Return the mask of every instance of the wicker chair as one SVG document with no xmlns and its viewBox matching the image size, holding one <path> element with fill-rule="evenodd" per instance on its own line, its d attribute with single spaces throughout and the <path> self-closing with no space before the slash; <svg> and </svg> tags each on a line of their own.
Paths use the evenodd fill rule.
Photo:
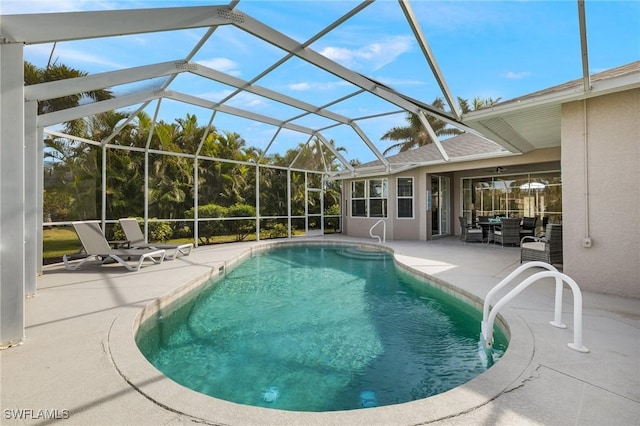
<svg viewBox="0 0 640 426">
<path fill-rule="evenodd" d="M 544 237 L 536 237 L 526 236 L 521 241 L 521 263 L 528 261 L 542 261 L 551 264 L 563 264 L 562 233 L 562 225 L 558 224 L 547 224 L 545 235 Z"/>
<path fill-rule="evenodd" d="M 503 218 L 501 221 L 501 225 L 494 230 L 491 238 L 493 239 L 494 243 L 499 242 L 504 247 L 505 244 L 520 245 L 520 224 L 521 220 L 518 218 Z"/>
<path fill-rule="evenodd" d="M 482 229 L 473 227 L 473 226 L 467 224 L 465 219 L 463 217 L 459 217 L 460 225 L 462 230 L 461 236 L 461 240 L 465 242 L 483 242 L 483 234 Z"/>
<path fill-rule="evenodd" d="M 520 231 L 520 237 L 521 239 L 526 236 L 536 236 L 535 232 L 537 221 L 537 217 L 524 217 L 522 220 L 522 227 Z"/>
</svg>

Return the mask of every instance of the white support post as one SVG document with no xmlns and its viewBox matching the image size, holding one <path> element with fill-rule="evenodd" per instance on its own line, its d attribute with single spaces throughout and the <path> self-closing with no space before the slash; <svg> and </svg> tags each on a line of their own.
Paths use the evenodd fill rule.
<svg viewBox="0 0 640 426">
<path fill-rule="evenodd" d="M 37 176 L 37 185 L 36 189 L 37 203 L 37 233 L 36 242 L 37 246 L 36 250 L 37 258 L 37 262 L 36 269 L 37 275 L 42 275 L 43 271 L 43 228 L 42 224 L 44 220 L 44 128 L 39 126 L 37 127 L 37 145 L 38 165 L 36 170 Z"/>
<path fill-rule="evenodd" d="M 308 199 L 308 173 L 306 170 L 304 173 L 304 186 L 305 190 L 304 197 L 304 204 L 305 226 L 305 235 L 308 235 L 309 231 L 309 220 Z"/>
<path fill-rule="evenodd" d="M 145 145 L 144 182 L 144 229 L 145 243 L 148 243 L 149 229 L 149 152 L 151 143 L 154 133 L 161 104 L 163 103 L 161 98 L 157 102 L 152 122 L 152 125 Z M 196 248 L 197 244 L 195 244 Z"/>
<path fill-rule="evenodd" d="M 19 344 L 24 340 L 25 312 L 25 194 L 25 151 L 23 43 L 0 44 L 0 113 L 0 349 Z"/>
<path fill-rule="evenodd" d="M 149 142 L 148 142 L 144 152 L 144 228 L 145 242 L 149 241 L 148 240 L 148 230 L 149 208 Z M 151 139 L 151 136 L 148 138 Z"/>
<path fill-rule="evenodd" d="M 195 247 L 198 247 L 197 243 L 198 241 L 198 225 L 199 193 L 199 163 L 198 152 L 194 159 L 194 197 L 193 201 L 194 211 L 194 241 Z"/>
<path fill-rule="evenodd" d="M 324 202 L 326 189 L 325 184 L 325 176 L 324 172 L 321 176 L 321 180 L 320 201 L 320 212 L 321 230 L 321 234 L 323 237 L 325 233 L 324 224 L 325 214 Z"/>
<path fill-rule="evenodd" d="M 260 167 L 258 163 L 255 170 L 256 176 L 255 178 L 256 186 L 255 202 L 256 208 L 256 241 L 260 241 Z"/>
<path fill-rule="evenodd" d="M 38 236 L 41 235 L 42 223 L 42 215 L 38 216 L 39 208 L 39 201 L 42 197 L 39 193 L 40 187 L 38 179 L 42 172 L 41 155 L 39 150 L 37 120 L 37 101 L 25 102 L 24 119 L 25 149 L 24 148 L 25 162 L 25 238 L 25 296 L 33 296 L 36 292 L 36 280 L 38 272 L 38 262 L 42 263 L 42 251 L 38 252 L 39 244 Z"/>
<path fill-rule="evenodd" d="M 101 170 L 101 218 L 102 230 L 104 234 L 106 230 L 106 208 L 107 176 L 107 151 L 106 145 L 102 145 L 101 150 L 102 161 Z"/>
<path fill-rule="evenodd" d="M 289 167 L 287 170 L 287 206 L 288 228 L 288 238 L 291 238 L 293 233 L 292 232 L 292 220 L 291 193 L 292 193 L 291 188 L 291 170 Z"/>
</svg>

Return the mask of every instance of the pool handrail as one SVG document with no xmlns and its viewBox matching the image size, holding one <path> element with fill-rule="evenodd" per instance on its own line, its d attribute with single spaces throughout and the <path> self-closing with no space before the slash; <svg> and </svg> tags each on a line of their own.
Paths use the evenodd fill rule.
<svg viewBox="0 0 640 426">
<path fill-rule="evenodd" d="M 578 285 L 572 278 L 560 272 L 554 267 L 544 262 L 536 261 L 521 265 L 498 284 L 490 290 L 485 299 L 483 310 L 483 319 L 481 325 L 481 339 L 484 347 L 491 347 L 493 343 L 493 324 L 500 309 L 529 285 L 544 278 L 555 278 L 556 283 L 555 306 L 555 319 L 549 323 L 558 328 L 567 328 L 561 321 L 562 309 L 562 300 L 563 282 L 567 283 L 571 289 L 574 297 L 574 342 L 567 344 L 571 349 L 585 353 L 590 351 L 582 343 L 582 295 Z M 495 293 L 509 283 L 522 272 L 533 267 L 542 267 L 548 270 L 536 273 L 527 278 L 499 300 L 490 311 L 489 307 L 490 301 Z"/>
<path fill-rule="evenodd" d="M 386 221 L 382 219 L 380 219 L 371 227 L 369 231 L 369 235 L 373 238 L 377 238 L 378 239 L 378 243 L 382 243 L 386 242 Z M 377 235 L 373 235 L 373 229 L 380 224 L 381 222 L 383 226 L 383 231 L 382 235 L 383 235 L 382 239 Z"/>
<path fill-rule="evenodd" d="M 535 267 L 541 267 L 553 271 L 557 271 L 557 268 L 550 264 L 540 261 L 533 261 L 521 265 L 490 290 L 486 295 L 483 307 L 483 322 L 486 322 L 489 314 L 490 304 L 493 297 L 497 292 L 526 270 Z M 555 322 L 559 324 L 561 323 L 560 317 L 562 312 L 558 315 L 558 310 L 556 310 Z M 556 280 L 556 295 L 557 297 L 558 285 L 561 281 Z M 556 308 L 558 308 L 558 301 L 556 297 Z M 562 294 L 562 287 L 560 287 L 560 294 Z M 560 328 L 565 328 L 565 326 Z"/>
</svg>

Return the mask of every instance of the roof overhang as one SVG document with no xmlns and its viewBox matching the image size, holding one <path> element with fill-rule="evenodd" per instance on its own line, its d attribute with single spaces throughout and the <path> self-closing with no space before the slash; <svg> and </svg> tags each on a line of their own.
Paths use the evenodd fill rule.
<svg viewBox="0 0 640 426">
<path fill-rule="evenodd" d="M 439 159 L 417 162 L 390 162 L 388 166 L 379 164 L 368 166 L 358 167 L 353 171 L 345 170 L 328 174 L 332 179 L 342 179 L 363 178 L 386 175 L 393 175 L 422 167 L 446 164 L 451 164 L 484 160 L 495 158 L 508 157 L 515 155 L 520 155 L 505 151 L 500 152 L 476 154 L 456 157 L 452 157 L 447 161 Z"/>
<path fill-rule="evenodd" d="M 583 81 L 578 80 L 539 92 L 468 113 L 463 118 L 464 123 L 514 153 L 525 153 L 533 150 L 561 146 L 561 108 L 563 104 L 633 89 L 640 88 L 640 62 L 635 62 L 619 69 L 614 75 L 607 71 L 593 76 L 590 90 L 584 90 Z"/>
</svg>

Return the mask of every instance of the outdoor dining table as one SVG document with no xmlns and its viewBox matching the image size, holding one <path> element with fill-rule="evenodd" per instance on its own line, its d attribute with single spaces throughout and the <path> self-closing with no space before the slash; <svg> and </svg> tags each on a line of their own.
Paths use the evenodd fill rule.
<svg viewBox="0 0 640 426">
<path fill-rule="evenodd" d="M 486 242 L 489 243 L 489 235 L 492 230 L 497 226 L 501 226 L 501 221 L 497 220 L 498 221 L 479 221 L 478 224 L 482 227 L 483 233 L 483 242 L 486 238 Z"/>
</svg>

